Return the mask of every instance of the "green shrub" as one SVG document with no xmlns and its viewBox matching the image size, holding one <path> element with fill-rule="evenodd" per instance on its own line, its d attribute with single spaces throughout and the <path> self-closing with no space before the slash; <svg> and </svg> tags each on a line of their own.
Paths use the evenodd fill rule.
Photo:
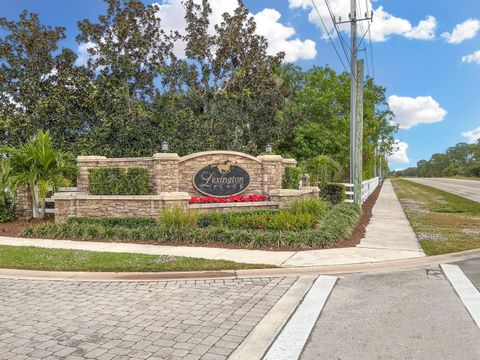
<svg viewBox="0 0 480 360">
<path fill-rule="evenodd" d="M 294 201 L 287 206 L 286 210 L 294 214 L 309 214 L 315 216 L 316 218 L 320 218 L 324 215 L 328 208 L 328 204 L 324 200 L 317 198 L 302 198 Z"/>
<path fill-rule="evenodd" d="M 159 222 L 161 226 L 170 229 L 175 228 L 180 229 L 189 228 L 193 228 L 197 227 L 198 217 L 198 212 L 190 210 L 186 210 L 181 207 L 173 207 L 165 209 L 161 212 Z"/>
<path fill-rule="evenodd" d="M 6 197 L 0 200 L 0 223 L 10 222 L 15 220 L 16 219 L 14 203 L 13 202 L 10 198 Z"/>
<path fill-rule="evenodd" d="M 352 232 L 361 214 L 360 207 L 344 203 L 334 206 L 325 213 L 318 228 L 293 231 L 262 231 L 247 229 L 238 229 L 222 226 L 194 227 L 190 215 L 186 216 L 177 210 L 172 210 L 167 217 L 173 219 L 169 226 L 146 225 L 142 226 L 108 226 L 99 224 L 96 220 L 90 223 L 86 219 L 78 222 L 70 221 L 63 223 L 48 223 L 26 228 L 20 236 L 24 237 L 74 239 L 86 240 L 107 239 L 115 241 L 136 242 L 154 242 L 159 244 L 170 243 L 184 243 L 196 245 L 218 244 L 251 248 L 283 248 L 287 247 L 300 248 L 316 248 L 329 247 L 337 241 L 347 238 Z M 279 222 L 283 218 L 278 217 Z M 170 225 L 174 223 L 181 225 Z M 289 214 L 287 211 L 282 214 Z"/>
<path fill-rule="evenodd" d="M 136 227 L 153 226 L 157 225 L 156 219 L 147 217 L 79 217 L 67 219 L 67 222 L 71 224 L 86 224 L 99 225 L 109 227 L 115 227 L 120 226 L 133 228 Z"/>
<path fill-rule="evenodd" d="M 153 193 L 150 184 L 150 176 L 147 169 L 139 168 L 131 168 L 127 169 L 115 168 L 98 168 L 96 169 L 91 169 L 89 173 L 89 186 L 88 190 L 91 194 L 98 195 L 147 195 Z"/>
<path fill-rule="evenodd" d="M 294 167 L 286 167 L 284 173 L 282 180 L 282 188 L 287 189 L 299 189 L 299 186 L 302 175 L 302 171 L 300 168 Z"/>
<path fill-rule="evenodd" d="M 320 196 L 324 199 L 328 201 L 333 204 L 339 204 L 345 201 L 345 186 L 342 184 L 337 184 L 329 183 L 327 184 L 326 184 L 320 188 Z"/>
<path fill-rule="evenodd" d="M 289 231 L 310 229 L 314 227 L 317 221 L 316 216 L 308 213 L 294 213 L 286 211 L 272 210 L 260 210 L 262 211 L 219 213 L 204 214 L 200 215 L 198 223 L 200 227 L 222 226 L 231 229 L 263 230 L 282 231 Z"/>
<path fill-rule="evenodd" d="M 331 157 L 327 155 L 321 155 L 316 157 L 305 160 L 304 165 L 303 165 L 306 171 L 310 177 L 310 181 L 313 186 L 317 186 L 322 187 L 329 182 L 333 182 L 338 181 L 341 175 L 341 165 Z"/>
<path fill-rule="evenodd" d="M 337 241 L 342 240 L 350 236 L 360 218 L 362 212 L 361 207 L 352 204 L 342 203 L 332 207 L 332 208 L 325 216 L 322 220 L 321 232 L 322 234 L 322 243 L 327 244 L 332 244 Z"/>
</svg>

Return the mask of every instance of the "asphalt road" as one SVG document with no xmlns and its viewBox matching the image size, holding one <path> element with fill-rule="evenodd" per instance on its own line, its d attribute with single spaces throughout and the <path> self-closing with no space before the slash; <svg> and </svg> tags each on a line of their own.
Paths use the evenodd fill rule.
<svg viewBox="0 0 480 360">
<path fill-rule="evenodd" d="M 404 178 L 407 180 L 412 181 L 426 185 L 445 191 L 464 197 L 468 199 L 480 202 L 480 180 L 461 179 L 445 178 L 413 178 Z"/>
<path fill-rule="evenodd" d="M 302 360 L 332 359 L 338 360 L 403 359 L 480 359 L 480 331 L 453 288 L 439 267 L 427 269 L 379 274 L 367 274 L 349 275 L 339 279 L 328 300 L 312 332 L 301 357 Z M 460 264 L 463 269 L 469 269 L 468 277 L 473 278 L 480 276 L 480 259 L 474 262 Z"/>
<path fill-rule="evenodd" d="M 480 259 L 477 259 L 473 260 L 469 260 L 456 263 L 456 265 L 458 265 L 462 271 L 477 289 L 478 290 L 480 291 Z"/>
</svg>

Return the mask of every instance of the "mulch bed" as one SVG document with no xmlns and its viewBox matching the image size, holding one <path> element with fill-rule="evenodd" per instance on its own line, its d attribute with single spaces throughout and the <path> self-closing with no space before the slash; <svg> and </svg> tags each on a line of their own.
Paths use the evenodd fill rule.
<svg viewBox="0 0 480 360">
<path fill-rule="evenodd" d="M 9 236 L 14 237 L 18 235 L 25 227 L 34 225 L 38 225 L 47 222 L 53 222 L 55 217 L 51 216 L 43 220 L 37 219 L 33 219 L 29 221 L 17 221 L 5 223 L 0 223 L 0 236 Z"/>
<path fill-rule="evenodd" d="M 353 247 L 359 244 L 361 240 L 365 235 L 367 226 L 369 223 L 372 216 L 372 210 L 375 204 L 381 190 L 381 186 L 380 185 L 362 206 L 363 212 L 359 222 L 349 238 L 338 242 L 332 245 L 330 248 L 340 248 Z M 50 216 L 48 218 L 41 220 L 37 219 L 33 219 L 29 221 L 18 221 L 7 223 L 0 223 L 0 236 L 17 236 L 25 227 L 54 221 L 54 217 Z M 163 243 L 160 245 L 169 246 L 190 246 L 213 247 L 219 247 L 235 249 L 245 249 L 242 247 L 233 245 L 219 244 L 201 244 L 197 245 L 189 243 L 182 243 L 177 242 L 173 243 Z M 255 250 L 293 251 L 308 250 L 304 248 L 291 248 L 287 247 L 279 249 L 265 247 L 267 248 L 256 248 Z M 97 239 L 94 241 L 105 242 L 111 242 L 111 240 Z M 144 241 L 143 244 L 157 244 L 154 242 Z"/>
<path fill-rule="evenodd" d="M 359 244 L 361 240 L 365 236 L 366 232 L 366 227 L 370 222 L 372 215 L 372 211 L 375 204 L 382 188 L 383 184 L 377 188 L 363 205 L 362 208 L 363 212 L 359 222 L 358 223 L 351 236 L 347 239 L 338 242 L 333 245 L 332 248 L 338 248 L 353 247 Z"/>
</svg>

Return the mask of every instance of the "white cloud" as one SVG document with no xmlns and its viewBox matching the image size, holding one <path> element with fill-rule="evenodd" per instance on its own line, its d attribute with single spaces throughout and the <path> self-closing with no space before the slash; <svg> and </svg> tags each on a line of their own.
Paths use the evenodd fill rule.
<svg viewBox="0 0 480 360">
<path fill-rule="evenodd" d="M 255 18 L 257 25 L 257 33 L 264 36 L 267 40 L 269 44 L 268 53 L 273 54 L 282 51 L 286 53 L 285 61 L 294 62 L 301 59 L 314 59 L 317 53 L 315 42 L 309 39 L 303 41 L 295 36 L 295 30 L 292 26 L 287 26 L 279 22 L 281 15 L 277 10 L 267 8 L 254 15 L 255 14 L 249 14 Z M 186 22 L 184 18 L 185 10 L 181 0 L 166 0 L 161 4 L 157 4 L 159 8 L 158 16 L 162 19 L 162 28 L 167 31 L 177 31 L 182 34 L 185 32 Z M 212 9 L 210 28 L 210 32 L 213 33 L 215 24 L 219 24 L 223 19 L 222 15 L 226 12 L 232 14 L 238 5 L 238 0 L 210 0 L 210 4 Z M 175 45 L 175 52 L 177 56 L 184 56 L 185 43 L 179 42 Z"/>
<path fill-rule="evenodd" d="M 463 136 L 467 138 L 469 143 L 474 143 L 478 140 L 480 139 L 480 127 L 477 127 L 476 129 L 468 131 L 462 133 L 462 137 Z"/>
<path fill-rule="evenodd" d="M 405 33 L 405 35 L 407 38 L 423 40 L 431 40 L 435 38 L 435 32 L 437 24 L 435 17 L 431 16 L 427 16 L 425 20 L 421 20 L 417 26 L 412 28 L 411 30 Z"/>
<path fill-rule="evenodd" d="M 408 129 L 419 124 L 426 123 L 433 123 L 442 121 L 448 112 L 440 107 L 439 103 L 430 96 L 419 96 L 415 98 L 392 95 L 388 99 L 388 105 L 395 115 L 395 121 L 401 129 Z"/>
<path fill-rule="evenodd" d="M 90 54 L 88 53 L 88 49 L 94 47 L 94 43 L 92 42 L 88 42 L 86 43 L 80 43 L 77 50 L 77 56 L 78 56 L 75 62 L 76 67 L 77 66 L 87 66 L 88 60 L 90 58 Z"/>
<path fill-rule="evenodd" d="M 460 24 L 456 25 L 451 33 L 445 32 L 440 35 L 449 43 L 454 44 L 459 44 L 465 40 L 470 39 L 476 36 L 476 35 L 480 30 L 480 20 L 471 18 Z"/>
<path fill-rule="evenodd" d="M 278 22 L 281 16 L 281 15 L 276 9 L 265 9 L 253 16 L 257 24 L 257 33 L 263 36 L 267 39 L 269 44 L 268 51 L 269 54 L 273 55 L 283 50 L 286 54 L 285 59 L 286 62 L 294 62 L 299 59 L 314 59 L 317 53 L 316 49 L 316 45 L 314 41 L 308 39 L 302 42 L 299 38 L 291 39 L 295 34 L 295 29 L 292 27 L 286 26 Z"/>
<path fill-rule="evenodd" d="M 386 41 L 390 35 L 400 35 L 410 39 L 430 40 L 435 38 L 435 32 L 437 24 L 434 16 L 427 16 L 425 20 L 421 20 L 418 25 L 414 27 L 408 20 L 395 16 L 384 10 L 383 6 L 380 6 L 374 10 L 373 21 L 370 26 L 372 41 L 381 42 Z M 289 0 L 289 7 L 293 9 L 298 8 L 307 9 L 311 9 L 308 16 L 309 20 L 324 32 L 322 21 L 324 22 L 329 33 L 333 34 L 335 31 L 327 6 L 317 6 L 318 13 L 312 4 L 311 0 Z M 337 18 L 340 17 L 344 20 L 347 20 L 350 12 L 350 2 L 347 0 L 330 0 L 331 8 Z M 363 17 L 365 12 L 373 10 L 372 0 L 367 0 L 367 4 L 365 7 L 363 2 L 361 2 L 361 16 Z M 350 24 L 342 24 L 338 26 L 341 31 L 349 33 L 350 28 Z M 329 38 L 325 32 L 322 37 L 326 39 Z"/>
<path fill-rule="evenodd" d="M 394 153 L 390 155 L 387 159 L 389 163 L 409 163 L 410 161 L 407 154 L 407 150 L 409 146 L 408 144 L 402 141 L 397 140 L 396 139 L 395 144 L 396 149 Z"/>
<path fill-rule="evenodd" d="M 473 53 L 462 57 L 462 62 L 465 63 L 476 63 L 480 65 L 480 50 L 478 50 Z"/>
</svg>

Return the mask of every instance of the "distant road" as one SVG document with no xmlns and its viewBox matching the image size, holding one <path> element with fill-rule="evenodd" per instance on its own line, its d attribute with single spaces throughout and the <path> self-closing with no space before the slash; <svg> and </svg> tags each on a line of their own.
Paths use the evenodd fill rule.
<svg viewBox="0 0 480 360">
<path fill-rule="evenodd" d="M 412 181 L 426 185 L 461 196 L 474 201 L 480 202 L 480 180 L 461 179 L 447 178 L 421 178 L 407 177 L 406 180 Z"/>
</svg>

